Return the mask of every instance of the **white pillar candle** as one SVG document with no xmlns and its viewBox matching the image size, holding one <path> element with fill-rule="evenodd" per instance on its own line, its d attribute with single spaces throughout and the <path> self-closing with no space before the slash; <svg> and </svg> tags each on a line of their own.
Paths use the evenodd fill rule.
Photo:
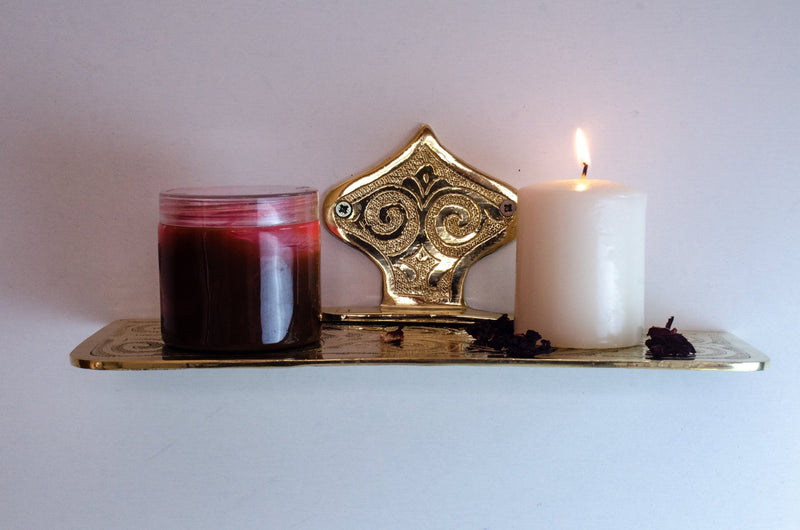
<svg viewBox="0 0 800 530">
<path fill-rule="evenodd" d="M 518 196 L 515 333 L 523 333 L 530 329 L 538 332 L 554 346 L 566 348 L 614 348 L 642 343 L 644 336 L 645 194 L 616 182 L 584 178 L 589 159 L 587 153 L 583 157 L 584 177 L 536 184 L 519 189 Z"/>
</svg>

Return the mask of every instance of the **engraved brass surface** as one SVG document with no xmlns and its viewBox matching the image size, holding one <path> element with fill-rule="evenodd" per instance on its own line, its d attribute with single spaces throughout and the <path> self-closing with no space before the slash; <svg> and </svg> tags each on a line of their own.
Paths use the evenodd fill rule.
<svg viewBox="0 0 800 530">
<path fill-rule="evenodd" d="M 380 325 L 324 324 L 321 343 L 317 346 L 262 355 L 243 356 L 174 351 L 165 347 L 161 339 L 159 319 L 128 319 L 112 322 L 84 341 L 70 355 L 71 363 L 77 367 L 100 370 L 128 370 L 239 367 L 268 367 L 337 364 L 464 364 L 492 365 L 507 364 L 529 365 L 703 370 L 758 371 L 766 368 L 769 360 L 764 354 L 729 333 L 710 331 L 681 331 L 698 350 L 693 360 L 649 360 L 644 345 L 620 349 L 596 350 L 563 349 L 531 359 L 508 357 L 492 349 L 474 345 L 469 333 L 456 326 L 409 325 L 403 327 L 403 338 L 399 344 L 384 342 L 383 333 L 398 326 Z"/>
<path fill-rule="evenodd" d="M 349 307 L 324 307 L 322 313 L 322 321 L 328 323 L 342 323 L 363 324 L 367 323 L 393 325 L 407 324 L 436 325 L 465 325 L 479 321 L 488 320 L 495 320 L 502 316 L 502 313 L 476 310 L 468 307 L 457 312 L 446 306 L 443 311 L 433 307 L 418 308 L 414 311 L 403 310 L 393 311 L 391 307 L 347 306 Z"/>
<path fill-rule="evenodd" d="M 336 236 L 367 254 L 381 269 L 384 281 L 381 308 L 348 317 L 345 309 L 329 310 L 343 320 L 386 320 L 380 315 L 403 313 L 423 315 L 427 318 L 457 318 L 468 311 L 463 299 L 463 287 L 467 273 L 472 263 L 515 239 L 517 190 L 470 167 L 443 148 L 428 126 L 423 126 L 413 140 L 398 153 L 375 169 L 341 184 L 328 193 L 323 205 L 323 213 L 328 229 Z M 496 318 L 492 313 L 485 318 Z"/>
</svg>

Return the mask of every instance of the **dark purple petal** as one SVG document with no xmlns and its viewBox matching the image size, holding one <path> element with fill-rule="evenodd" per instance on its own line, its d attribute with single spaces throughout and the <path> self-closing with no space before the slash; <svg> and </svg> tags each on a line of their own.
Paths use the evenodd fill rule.
<svg viewBox="0 0 800 530">
<path fill-rule="evenodd" d="M 651 358 L 656 360 L 663 359 L 694 359 L 696 351 L 694 347 L 684 336 L 677 332 L 677 329 L 670 329 L 675 317 L 670 317 L 666 327 L 651 327 L 648 331 L 648 335 L 651 339 L 646 340 L 645 344 L 648 348 Z"/>
<path fill-rule="evenodd" d="M 549 341 L 543 340 L 538 343 L 542 336 L 537 332 L 529 329 L 525 334 L 519 335 L 514 334 L 514 322 L 505 314 L 493 321 L 480 321 L 466 327 L 466 331 L 474 338 L 475 344 L 492 348 L 502 352 L 509 357 L 522 358 L 532 358 L 537 355 L 554 351 Z"/>
</svg>

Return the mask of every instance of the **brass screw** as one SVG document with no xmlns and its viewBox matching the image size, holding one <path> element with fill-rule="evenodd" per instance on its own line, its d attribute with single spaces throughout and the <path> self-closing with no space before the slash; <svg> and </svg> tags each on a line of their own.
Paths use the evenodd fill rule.
<svg viewBox="0 0 800 530">
<path fill-rule="evenodd" d="M 507 199 L 500 203 L 499 208 L 501 214 L 505 217 L 510 217 L 514 215 L 516 211 L 517 206 L 515 202 L 509 199 Z"/>
</svg>

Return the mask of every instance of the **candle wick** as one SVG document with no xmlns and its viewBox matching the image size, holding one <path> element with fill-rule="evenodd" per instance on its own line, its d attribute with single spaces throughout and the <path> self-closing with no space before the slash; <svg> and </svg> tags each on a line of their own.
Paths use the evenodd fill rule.
<svg viewBox="0 0 800 530">
<path fill-rule="evenodd" d="M 581 178 L 586 178 L 588 170 L 588 164 L 584 162 L 583 164 L 583 168 L 581 176 Z"/>
</svg>

